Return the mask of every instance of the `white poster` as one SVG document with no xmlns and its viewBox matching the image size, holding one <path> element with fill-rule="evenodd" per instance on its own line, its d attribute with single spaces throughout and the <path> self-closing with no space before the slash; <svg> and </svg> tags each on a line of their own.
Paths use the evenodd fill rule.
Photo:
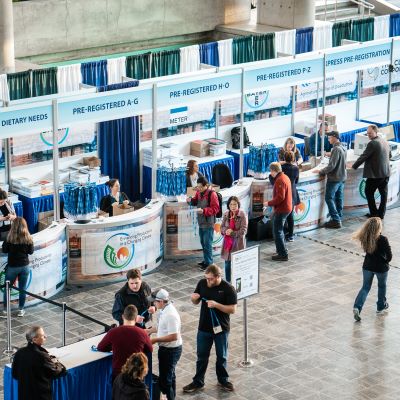
<svg viewBox="0 0 400 400">
<path fill-rule="evenodd" d="M 362 83 L 363 88 L 371 88 L 379 86 L 388 85 L 389 81 L 389 71 L 387 63 L 386 65 L 378 66 L 370 68 L 363 70 L 363 85 Z M 400 82 L 400 59 L 396 59 L 394 62 L 394 71 L 392 74 L 392 83 L 396 83 Z"/>
<path fill-rule="evenodd" d="M 158 217 L 153 220 L 144 224 L 123 229 L 119 231 L 93 232 L 85 232 L 82 236 L 81 241 L 82 263 L 82 275 L 88 275 L 112 274 L 133 268 L 138 268 L 154 262 L 161 255 L 160 244 L 160 239 L 161 219 Z"/>
<path fill-rule="evenodd" d="M 53 146 L 52 135 L 52 131 L 44 132 L 29 135 L 19 136 L 12 138 L 12 143 L 13 155 L 17 156 L 20 155 L 50 150 Z M 58 144 L 60 148 L 94 142 L 95 134 L 95 124 L 91 123 L 82 123 L 71 128 L 60 129 L 58 132 Z"/>
<path fill-rule="evenodd" d="M 258 245 L 236 252 L 232 253 L 231 258 L 232 277 L 231 282 L 237 292 L 237 296 L 238 300 L 246 298 L 259 293 L 259 247 Z"/>
<path fill-rule="evenodd" d="M 289 106 L 291 98 L 291 87 L 284 87 L 284 88 L 265 90 L 261 90 L 249 93 L 244 96 L 244 113 L 251 112 L 260 110 L 264 110 Z M 221 100 L 221 115 L 223 116 L 236 115 L 240 113 L 240 98 L 231 98 L 233 99 Z"/>
<path fill-rule="evenodd" d="M 326 82 L 326 97 L 332 96 L 336 95 L 355 91 L 356 87 L 357 80 L 357 76 L 356 72 L 351 72 L 344 74 L 340 74 L 336 76 L 327 77 Z M 297 102 L 303 102 L 317 99 L 317 83 L 305 83 L 297 86 Z M 322 81 L 319 86 L 319 96 L 321 99 L 323 94 L 322 85 Z"/>
</svg>

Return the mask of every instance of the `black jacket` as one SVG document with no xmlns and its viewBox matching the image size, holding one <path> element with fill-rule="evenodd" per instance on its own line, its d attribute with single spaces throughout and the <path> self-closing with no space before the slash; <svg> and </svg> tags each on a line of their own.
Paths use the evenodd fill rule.
<svg viewBox="0 0 400 400">
<path fill-rule="evenodd" d="M 65 375 L 67 372 L 64 366 L 48 353 L 44 348 L 33 343 L 28 343 L 28 345 L 18 350 L 14 357 L 12 365 L 12 377 L 18 381 L 18 400 L 52 400 L 52 379 Z"/>
<path fill-rule="evenodd" d="M 101 199 L 100 204 L 100 210 L 101 210 L 109 214 L 109 216 L 113 216 L 113 209 L 112 204 L 117 201 L 111 194 L 108 194 Z M 130 205 L 132 204 L 129 200 L 128 196 L 123 192 L 120 192 L 119 200 L 119 204 L 122 204 L 124 200 L 128 200 Z"/>
<path fill-rule="evenodd" d="M 34 244 L 16 244 L 10 243 L 5 240 L 2 245 L 2 249 L 4 253 L 8 253 L 8 267 L 20 267 L 29 265 L 29 259 L 28 255 L 33 254 L 34 250 Z"/>
<path fill-rule="evenodd" d="M 387 272 L 389 269 L 389 264 L 392 259 L 392 252 L 388 240 L 385 236 L 381 235 L 380 236 L 377 241 L 377 246 L 373 254 L 366 253 L 363 265 L 363 268 L 372 272 L 379 273 Z"/>
<path fill-rule="evenodd" d="M 282 172 L 290 178 L 292 189 L 292 197 L 293 205 L 297 205 L 300 204 L 300 200 L 296 185 L 298 183 L 299 177 L 299 168 L 295 165 L 287 163 L 283 163 L 281 167 L 282 167 Z M 269 178 L 270 184 L 274 186 L 274 179 L 270 173 Z"/>
<path fill-rule="evenodd" d="M 118 375 L 113 384 L 112 397 L 113 400 L 149 400 L 150 398 L 149 393 L 146 386 L 142 381 L 138 380 L 133 380 L 128 376 L 122 373 Z"/>
</svg>

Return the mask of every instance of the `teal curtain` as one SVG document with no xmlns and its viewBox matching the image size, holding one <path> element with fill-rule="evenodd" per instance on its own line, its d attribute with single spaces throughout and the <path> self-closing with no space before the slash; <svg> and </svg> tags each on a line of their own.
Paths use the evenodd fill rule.
<svg viewBox="0 0 400 400">
<path fill-rule="evenodd" d="M 333 24 L 332 29 L 332 47 L 336 47 L 341 45 L 341 41 L 344 39 L 352 40 L 351 35 L 351 22 L 350 20 L 348 21 L 338 22 Z"/>
<path fill-rule="evenodd" d="M 255 36 L 253 38 L 254 61 L 265 60 L 275 58 L 275 32 L 266 34 Z"/>
<path fill-rule="evenodd" d="M 50 68 L 34 70 L 32 72 L 32 97 L 49 95 L 57 93 L 57 67 L 52 67 Z"/>
<path fill-rule="evenodd" d="M 152 53 L 151 73 L 151 77 L 158 77 L 175 74 L 178 74 L 180 70 L 180 50 L 178 49 L 176 50 L 164 51 Z"/>
<path fill-rule="evenodd" d="M 150 58 L 151 52 L 147 53 L 136 55 L 126 57 L 126 73 L 128 77 L 133 78 L 138 80 L 147 79 L 150 77 Z"/>
<path fill-rule="evenodd" d="M 235 37 L 232 42 L 233 64 L 237 64 L 249 62 L 254 61 L 253 38 L 252 36 L 247 36 L 245 37 Z"/>
<path fill-rule="evenodd" d="M 31 70 L 15 73 L 7 74 L 7 81 L 9 89 L 10 100 L 17 100 L 31 97 Z"/>
<path fill-rule="evenodd" d="M 369 40 L 374 40 L 374 18 L 372 17 L 358 20 L 352 20 L 351 35 L 352 40 L 360 42 L 371 41 Z"/>
</svg>

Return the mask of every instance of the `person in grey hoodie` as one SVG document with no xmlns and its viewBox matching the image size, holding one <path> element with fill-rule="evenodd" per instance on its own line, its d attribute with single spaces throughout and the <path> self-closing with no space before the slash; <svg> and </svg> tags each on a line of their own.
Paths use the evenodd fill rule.
<svg viewBox="0 0 400 400">
<path fill-rule="evenodd" d="M 341 219 L 342 219 L 344 183 L 347 177 L 346 165 L 347 151 L 340 142 L 340 137 L 339 132 L 335 131 L 328 132 L 328 140 L 332 147 L 331 154 L 328 166 L 327 166 L 319 171 L 319 176 L 327 176 L 327 179 L 325 191 L 325 202 L 327 204 L 331 220 L 325 223 L 325 228 L 337 229 L 341 227 Z"/>
</svg>

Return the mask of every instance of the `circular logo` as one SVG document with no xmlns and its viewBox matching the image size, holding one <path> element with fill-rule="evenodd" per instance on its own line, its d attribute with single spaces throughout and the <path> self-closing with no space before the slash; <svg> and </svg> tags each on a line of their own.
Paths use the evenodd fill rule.
<svg viewBox="0 0 400 400">
<path fill-rule="evenodd" d="M 310 210 L 310 200 L 302 200 L 302 196 L 304 199 L 306 192 L 306 190 L 302 189 L 298 189 L 299 194 L 301 202 L 297 205 L 294 206 L 294 220 L 295 224 L 298 223 L 302 222 L 307 217 Z"/>
<path fill-rule="evenodd" d="M 365 192 L 366 183 L 366 179 L 362 179 L 360 182 L 359 187 L 359 193 L 362 198 L 366 200 L 367 200 Z M 380 194 L 377 190 L 374 195 L 374 198 L 377 199 L 380 197 Z"/>
<path fill-rule="evenodd" d="M 52 132 L 50 131 L 48 132 L 41 132 L 40 135 L 41 140 L 47 145 L 51 147 L 53 146 L 52 139 Z M 58 145 L 62 144 L 66 139 L 69 133 L 69 128 L 66 128 L 64 133 L 58 143 Z M 63 130 L 59 130 L 59 135 L 61 134 Z M 45 137 L 45 135 L 47 136 L 49 137 Z"/>
<path fill-rule="evenodd" d="M 245 94 L 245 99 L 246 103 L 250 108 L 257 109 L 261 108 L 267 101 L 269 96 L 269 91 L 267 90 L 261 90 L 261 91 Z"/>
<path fill-rule="evenodd" d="M 6 261 L 0 268 L 1 268 L 0 275 L 0 286 L 6 285 L 5 284 L 5 280 L 6 282 L 5 275 L 5 268 L 7 264 Z M 28 289 L 32 281 L 32 270 L 30 270 L 26 288 L 26 290 Z M 11 296 L 14 297 L 18 297 L 20 291 L 13 289 L 11 291 Z M 18 278 L 17 278 L 13 285 L 14 286 L 18 286 Z M 0 292 L 4 294 L 5 288 L 1 288 Z"/>
<path fill-rule="evenodd" d="M 125 233 L 119 233 L 110 237 L 107 241 L 103 254 L 104 260 L 108 266 L 114 269 L 122 269 L 129 265 L 133 257 L 134 253 L 134 245 L 129 239 L 129 235 Z"/>
</svg>

